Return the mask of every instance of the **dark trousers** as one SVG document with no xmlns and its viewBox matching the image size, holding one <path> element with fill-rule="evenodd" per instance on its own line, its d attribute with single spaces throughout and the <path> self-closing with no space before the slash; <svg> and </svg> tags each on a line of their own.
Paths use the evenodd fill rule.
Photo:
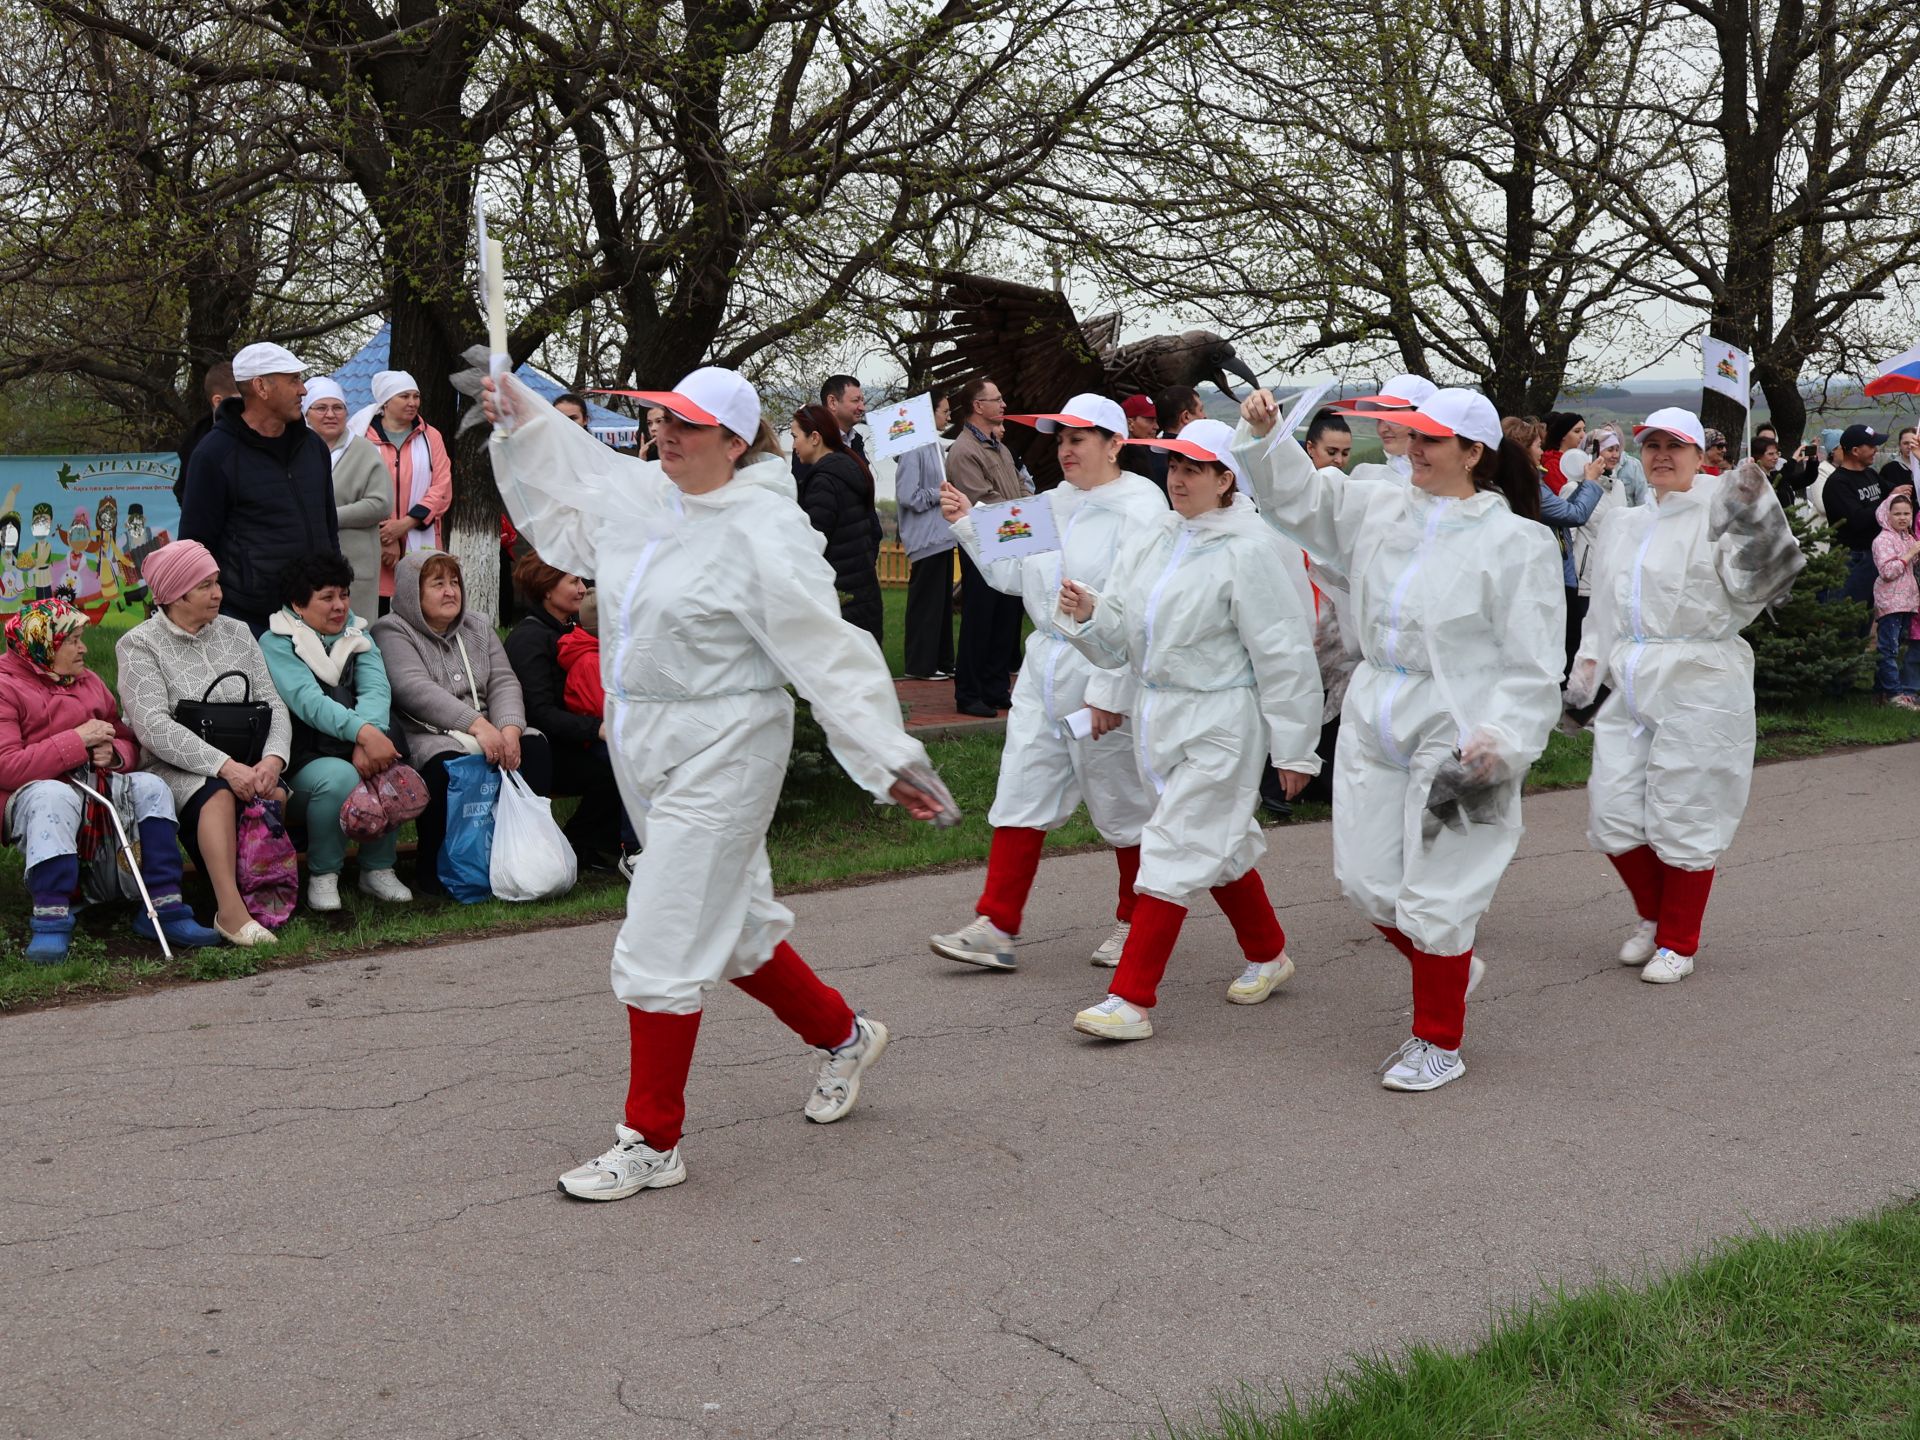
<svg viewBox="0 0 1920 1440">
<path fill-rule="evenodd" d="M 456 754 L 441 754 L 415 767 L 428 789 L 428 805 L 415 821 L 416 840 L 414 889 L 417 893 L 445 895 L 445 888 L 437 874 L 438 854 L 445 840 L 447 821 L 448 762 L 460 756 Z M 537 795 L 545 796 L 550 793 L 552 778 L 552 752 L 546 736 L 538 734 L 523 734 L 521 738 L 522 763 L 520 773 Z"/>
<path fill-rule="evenodd" d="M 981 703 L 999 709 L 1011 708 L 1011 674 L 1017 663 L 1022 607 L 1019 597 L 1004 595 L 991 587 L 963 548 L 959 552 L 962 575 L 962 610 L 955 669 L 956 704 Z"/>
<path fill-rule="evenodd" d="M 620 843 L 634 844 L 634 834 L 627 821 L 614 776 L 608 747 L 602 740 L 589 747 L 561 746 L 552 748 L 551 796 L 578 796 L 580 803 L 563 831 L 579 858 L 614 856 Z"/>
<path fill-rule="evenodd" d="M 1563 686 L 1570 676 L 1574 658 L 1579 646 L 1584 623 L 1590 604 L 1590 597 L 1580 595 L 1577 588 L 1570 587 L 1566 589 L 1567 613 L 1565 643 L 1565 664 L 1562 681 Z"/>
<path fill-rule="evenodd" d="M 952 597 L 953 551 L 948 550 L 911 562 L 905 615 L 904 666 L 906 675 L 925 677 L 953 672 L 954 660 Z"/>
</svg>

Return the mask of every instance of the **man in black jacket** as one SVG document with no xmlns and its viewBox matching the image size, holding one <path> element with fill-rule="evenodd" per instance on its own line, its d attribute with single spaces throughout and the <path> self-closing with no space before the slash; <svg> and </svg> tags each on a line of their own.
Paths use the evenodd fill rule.
<svg viewBox="0 0 1920 1440">
<path fill-rule="evenodd" d="M 211 430 L 215 414 L 225 399 L 239 395 L 231 363 L 222 360 L 209 368 L 202 383 L 208 409 L 184 434 L 176 448 L 180 464 L 173 487 L 176 502 L 183 501 L 186 471 L 192 452 Z"/>
<path fill-rule="evenodd" d="M 195 447 L 186 468 L 180 537 L 203 542 L 220 564 L 224 614 L 243 620 L 259 636 L 280 604 L 279 578 L 293 559 L 312 554 L 339 552 L 329 447 L 305 423 L 301 413 L 304 363 L 276 344 L 254 344 L 238 352 L 233 367 L 239 395 L 220 404 L 211 432 Z"/>
<path fill-rule="evenodd" d="M 1870 551 L 1880 527 L 1875 514 L 1886 490 L 1881 474 L 1871 467 L 1885 436 L 1868 425 L 1856 424 L 1846 428 L 1834 453 L 1834 467 L 1821 494 L 1827 521 L 1835 528 L 1836 542 L 1852 554 L 1843 597 L 1871 605 L 1875 570 Z"/>
</svg>

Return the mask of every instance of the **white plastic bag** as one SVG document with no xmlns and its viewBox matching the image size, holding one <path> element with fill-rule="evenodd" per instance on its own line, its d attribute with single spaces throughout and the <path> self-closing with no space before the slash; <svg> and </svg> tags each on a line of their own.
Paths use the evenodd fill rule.
<svg viewBox="0 0 1920 1440">
<path fill-rule="evenodd" d="M 577 877 L 577 863 L 573 850 L 551 814 L 551 802 L 536 795 L 518 772 L 505 772 L 496 804 L 494 838 L 490 864 L 490 882 L 493 895 L 500 900 L 523 902 L 558 896 L 573 888 Z"/>
</svg>

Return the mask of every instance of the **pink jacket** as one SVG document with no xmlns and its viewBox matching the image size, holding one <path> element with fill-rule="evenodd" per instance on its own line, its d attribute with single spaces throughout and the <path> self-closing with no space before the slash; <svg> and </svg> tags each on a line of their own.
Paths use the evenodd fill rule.
<svg viewBox="0 0 1920 1440">
<path fill-rule="evenodd" d="M 1870 549 L 1877 573 L 1873 588 L 1874 611 L 1876 618 L 1891 614 L 1920 612 L 1920 582 L 1916 582 L 1913 565 L 1903 558 L 1920 537 L 1910 533 L 1902 535 L 1889 528 L 1888 512 L 1893 496 L 1881 502 L 1875 513 L 1881 528 Z"/>
<path fill-rule="evenodd" d="M 395 477 L 393 518 L 404 516 L 413 508 L 412 436 L 423 431 L 429 456 L 430 476 L 422 501 L 433 526 L 430 538 L 434 548 L 444 548 L 444 535 L 441 523 L 451 503 L 451 463 L 443 438 L 437 429 L 416 418 L 413 431 L 397 447 L 383 439 L 378 428 L 370 422 L 365 436 L 378 450 L 390 474 Z M 387 598 L 393 594 L 394 567 L 383 558 L 379 593 Z"/>
<path fill-rule="evenodd" d="M 0 817 L 16 791 L 35 781 L 61 778 L 87 763 L 87 750 L 74 731 L 87 718 L 112 722 L 120 770 L 133 770 L 139 763 L 138 743 L 119 715 L 117 702 L 103 681 L 91 671 L 84 671 L 72 687 L 60 686 L 36 672 L 23 656 L 11 651 L 0 654 Z"/>
</svg>

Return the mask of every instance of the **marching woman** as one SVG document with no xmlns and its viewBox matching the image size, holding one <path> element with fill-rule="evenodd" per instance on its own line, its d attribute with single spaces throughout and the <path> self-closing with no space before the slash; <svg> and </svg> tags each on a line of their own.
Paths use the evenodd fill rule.
<svg viewBox="0 0 1920 1440">
<path fill-rule="evenodd" d="M 1634 428 L 1653 503 L 1609 512 L 1594 553 L 1592 600 L 1568 691 L 1571 703 L 1589 704 L 1604 682 L 1614 691 L 1595 717 L 1589 837 L 1621 874 L 1641 918 L 1618 956 L 1651 983 L 1675 983 L 1692 973 L 1715 867 L 1738 827 L 1748 799 L 1756 734 L 1753 654 L 1739 632 L 1767 605 L 1786 595 L 1805 560 L 1765 471 L 1750 459 L 1724 477 L 1704 473 L 1705 435 L 1695 414 L 1668 407 Z"/>
<path fill-rule="evenodd" d="M 1154 805 L 1132 756 L 1131 735 L 1109 743 L 1096 738 L 1128 712 L 1130 685 L 1124 673 L 1098 670 L 1073 649 L 1055 625 L 1059 588 L 1065 577 L 1102 588 L 1121 543 L 1167 513 L 1167 500 L 1150 479 L 1119 468 L 1126 418 L 1119 404 L 1100 395 L 1075 395 L 1059 414 L 1006 417 L 1057 435 L 1063 483 L 1047 493 L 1061 547 L 1055 552 L 983 564 L 968 497 L 949 483 L 941 487 L 942 513 L 990 587 L 1021 598 L 1034 625 L 1013 698 L 990 823 L 994 826 L 985 884 L 972 921 L 955 932 L 930 937 L 933 952 L 956 961 L 999 970 L 1015 969 L 1014 946 L 1047 833 L 1065 823 L 1084 799 L 1096 831 L 1114 850 L 1119 872 L 1115 926 L 1091 956 L 1094 965 L 1117 965 L 1134 909 L 1141 829 Z M 1094 731 L 1079 739 L 1069 730 L 1069 717 L 1090 706 L 1097 720 Z"/>
<path fill-rule="evenodd" d="M 1391 480 L 1403 485 L 1408 484 L 1412 473 L 1409 452 L 1414 432 L 1391 417 L 1397 412 L 1410 411 L 1431 398 L 1438 388 L 1430 381 L 1418 375 L 1405 374 L 1391 377 L 1377 395 L 1356 398 L 1331 407 L 1335 414 L 1374 421 L 1383 452 L 1383 461 L 1360 463 L 1351 467 L 1349 478 L 1363 480 Z"/>
<path fill-rule="evenodd" d="M 1140 694 L 1131 736 L 1113 736 L 1120 716 L 1096 713 L 1096 745 L 1126 745 L 1155 800 L 1143 831 L 1132 921 L 1107 998 L 1075 1015 L 1074 1029 L 1108 1040 L 1150 1037 L 1158 986 L 1194 897 L 1209 890 L 1231 923 L 1247 963 L 1226 997 L 1234 1003 L 1258 1004 L 1294 972 L 1285 938 L 1255 865 L 1266 846 L 1254 813 L 1263 769 L 1270 756 L 1290 800 L 1317 771 L 1322 697 L 1304 567 L 1275 540 L 1242 493 L 1228 426 L 1205 419 L 1191 422 L 1175 438 L 1138 442 L 1169 451 L 1168 494 L 1175 511 L 1147 521 L 1123 547 L 1103 593 L 1067 576 L 1057 588 L 1058 628 L 1091 662 L 1111 670 L 1131 668 Z"/>
<path fill-rule="evenodd" d="M 665 409 L 657 463 L 618 456 L 511 377 L 482 389 L 487 417 L 498 425 L 490 450 L 511 519 L 549 564 L 599 581 L 608 739 L 617 785 L 643 840 L 612 962 L 613 986 L 628 1018 L 632 1078 L 613 1148 L 559 1177 L 562 1191 L 585 1200 L 613 1200 L 687 1178 L 678 1148 L 685 1111 L 684 1092 L 706 992 L 725 979 L 763 1003 L 823 1056 L 804 1114 L 828 1124 L 852 1109 L 864 1072 L 887 1045 L 886 1027 L 855 1014 L 787 942 L 794 916 L 774 900 L 765 840 L 788 762 L 794 716 L 788 680 L 809 700 L 841 765 L 878 800 L 899 803 L 920 820 L 954 813 L 921 744 L 905 735 L 887 666 L 871 636 L 844 623 L 820 538 L 796 503 L 792 474 L 749 382 L 731 370 L 700 368 L 673 391 L 639 397 Z"/>
<path fill-rule="evenodd" d="M 1264 389 L 1245 400 L 1234 452 L 1247 471 L 1264 518 L 1289 539 L 1348 575 L 1363 657 L 1345 696 L 1334 786 L 1334 863 L 1343 891 L 1410 962 L 1413 986 L 1412 1034 L 1381 1068 L 1386 1088 L 1422 1092 L 1460 1078 L 1466 997 L 1484 968 L 1473 955 L 1476 927 L 1521 839 L 1520 784 L 1559 716 L 1565 607 L 1559 552 L 1538 517 L 1539 483 L 1527 452 L 1505 437 L 1492 404 L 1467 390 L 1444 389 L 1399 417 L 1411 436 L 1412 485 L 1356 484 L 1314 465 L 1290 436 L 1268 444 L 1277 406 Z"/>
</svg>

